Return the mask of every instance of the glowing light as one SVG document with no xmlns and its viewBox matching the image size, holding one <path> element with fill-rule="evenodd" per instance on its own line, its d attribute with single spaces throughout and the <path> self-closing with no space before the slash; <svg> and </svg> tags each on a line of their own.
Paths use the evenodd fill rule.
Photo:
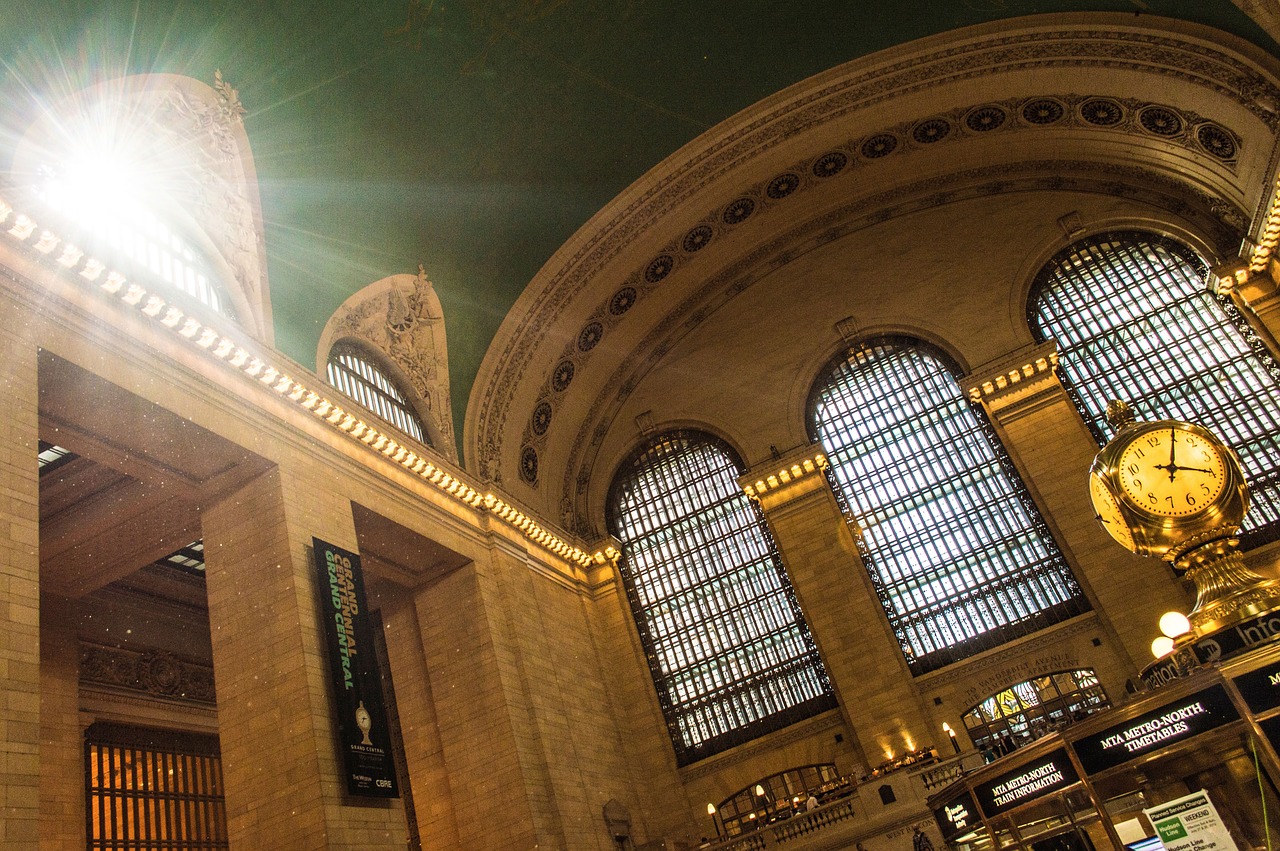
<svg viewBox="0 0 1280 851">
<path fill-rule="evenodd" d="M 1166 656 L 1174 650 L 1174 642 L 1172 638 L 1162 635 L 1153 640 L 1151 644 L 1151 651 L 1154 657 L 1158 659 Z"/>
<path fill-rule="evenodd" d="M 1164 636 L 1173 639 L 1190 631 L 1191 625 L 1187 617 L 1178 611 L 1170 611 L 1162 615 L 1159 620 L 1159 627 Z"/>
</svg>

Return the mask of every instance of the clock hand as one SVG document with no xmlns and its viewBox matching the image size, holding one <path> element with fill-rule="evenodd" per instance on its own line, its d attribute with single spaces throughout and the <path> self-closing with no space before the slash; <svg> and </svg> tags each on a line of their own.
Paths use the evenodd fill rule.
<svg viewBox="0 0 1280 851">
<path fill-rule="evenodd" d="M 1168 467 L 1169 477 L 1170 482 L 1173 482 L 1178 468 L 1175 460 L 1177 430 L 1171 427 L 1170 432 L 1171 441 L 1170 444 L 1170 459 Z"/>
<path fill-rule="evenodd" d="M 1178 467 L 1177 470 L 1183 470 L 1206 473 L 1209 474 L 1214 474 L 1214 471 L 1207 469 L 1202 468 L 1182 467 Z"/>
</svg>

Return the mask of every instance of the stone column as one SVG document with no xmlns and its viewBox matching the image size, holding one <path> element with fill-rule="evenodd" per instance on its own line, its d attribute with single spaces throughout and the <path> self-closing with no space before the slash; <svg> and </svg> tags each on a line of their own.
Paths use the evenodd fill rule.
<svg viewBox="0 0 1280 851">
<path fill-rule="evenodd" d="M 202 523 L 205 544 L 208 600 L 229 833 L 232 849 L 337 849 L 404 848 L 406 829 L 400 802 L 348 798 L 338 751 L 311 555 L 312 536 L 355 551 L 356 537 L 349 501 L 332 492 L 319 465 L 311 465 L 311 478 L 277 467 L 203 508 Z"/>
<path fill-rule="evenodd" d="M 39 618 L 38 390 L 36 346 L 21 335 L 30 318 L 0 296 L 0 396 L 7 414 L 0 423 L 0 554 L 0 796 L 0 846 L 16 849 L 37 847 L 39 829 L 40 645 Z"/>
<path fill-rule="evenodd" d="M 816 458 L 822 450 L 814 444 L 760 465 L 740 480 L 747 492 L 759 501 L 838 698 L 848 727 L 856 733 L 858 756 L 869 768 L 883 761 L 888 753 L 898 755 L 907 750 L 908 740 L 916 747 L 929 740 L 929 729 L 909 669 L 856 548 L 855 540 Z"/>
<path fill-rule="evenodd" d="M 492 562 L 474 562 L 451 572 L 419 592 L 415 604 L 448 777 L 455 793 L 453 803 L 461 849 L 564 847 L 562 834 L 551 811 L 549 778 L 529 723 L 527 698 L 519 684 L 518 661 L 509 637 L 499 585 L 500 566 Z"/>
<path fill-rule="evenodd" d="M 40 726 L 40 851 L 82 851 L 85 847 L 85 790 L 84 741 L 79 716 L 79 644 L 76 628 L 78 622 L 75 601 L 46 594 L 41 597 L 40 622 L 41 689 Z"/>
<path fill-rule="evenodd" d="M 390 672 L 395 685 L 407 773 L 414 793 L 414 806 L 422 849 L 444 849 L 461 847 L 453 804 L 455 792 L 445 760 L 434 698 L 424 656 L 414 597 L 417 592 L 397 588 L 395 595 L 384 595 L 381 607 Z M 468 790 L 461 787 L 457 793 L 465 796 Z"/>
<path fill-rule="evenodd" d="M 1188 612 L 1195 601 L 1180 588 L 1169 567 L 1160 561 L 1130 554 L 1109 537 L 1096 521 L 1088 490 L 1088 471 L 1099 448 L 1056 375 L 1057 345 L 1053 342 L 1025 348 L 976 369 L 962 383 L 972 399 L 982 403 L 998 434 L 1090 600 L 1102 627 L 1123 652 L 1131 677 L 1151 660 L 1150 642 L 1158 633 L 1158 615 L 1172 609 Z"/>
</svg>

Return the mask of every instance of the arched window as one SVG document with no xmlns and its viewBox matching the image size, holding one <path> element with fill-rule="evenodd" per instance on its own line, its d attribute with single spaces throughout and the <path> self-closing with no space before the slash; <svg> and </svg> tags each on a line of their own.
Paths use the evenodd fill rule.
<svg viewBox="0 0 1280 851">
<path fill-rule="evenodd" d="M 130 277 L 159 282 L 231 319 L 235 317 L 229 300 L 221 290 L 209 268 L 208 260 L 186 237 L 157 214 L 139 175 L 100 155 L 80 158 L 58 166 L 46 165 L 42 170 L 43 180 L 37 187 L 37 194 L 54 216 L 62 220 L 69 229 L 67 235 L 83 249 L 98 255 Z"/>
<path fill-rule="evenodd" d="M 608 495 L 607 514 L 610 530 L 622 544 L 621 572 L 679 764 L 685 765 L 836 706 L 829 681 L 779 557 L 756 506 L 746 496 L 736 481 L 745 472 L 731 449 L 719 439 L 696 431 L 675 431 L 660 436 L 639 449 L 618 473 Z"/>
<path fill-rule="evenodd" d="M 915 675 L 925 673 L 1086 611 L 1088 602 L 983 414 L 962 395 L 955 370 L 941 353 L 906 339 L 880 338 L 867 341 L 832 363 L 814 386 L 809 407 L 811 435 L 825 447 L 836 492 L 857 522 L 861 555 L 909 666 Z"/>
<path fill-rule="evenodd" d="M 385 372 L 357 346 L 340 342 L 332 348 L 328 359 L 327 376 L 330 383 L 376 415 L 422 443 L 431 445 L 423 423 L 410 404 L 405 394 Z"/>
<path fill-rule="evenodd" d="M 1221 436 L 1239 454 L 1251 488 L 1252 506 L 1245 523 L 1246 545 L 1280 538 L 1280 369 L 1230 302 L 1211 293 L 1206 285 L 1207 267 L 1189 248 L 1176 242 L 1140 232 L 1120 232 L 1081 240 L 1054 257 L 1038 275 L 1029 303 L 1029 319 L 1034 335 L 1042 341 L 1052 338 L 1059 344 L 1061 378 L 1100 445 L 1110 438 L 1111 428 L 1105 423 L 1105 406 L 1114 397 L 1129 402 L 1140 420 L 1181 419 L 1201 423 Z"/>
<path fill-rule="evenodd" d="M 1001 752 L 1018 747 L 1044 734 L 1079 720 L 1096 711 L 1110 706 L 1109 700 L 1093 669 L 1079 669 L 1048 674 L 1012 685 L 991 695 L 964 713 L 963 719 L 974 746 L 980 750 L 988 747 Z"/>
</svg>

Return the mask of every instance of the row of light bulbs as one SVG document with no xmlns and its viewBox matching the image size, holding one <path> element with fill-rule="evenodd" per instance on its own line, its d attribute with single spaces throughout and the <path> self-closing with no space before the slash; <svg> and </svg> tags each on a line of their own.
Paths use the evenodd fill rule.
<svg viewBox="0 0 1280 851">
<path fill-rule="evenodd" d="M 112 295 L 248 377 L 255 380 L 396 463 L 471 508 L 487 510 L 548 551 L 584 568 L 616 561 L 620 553 L 611 545 L 591 554 L 567 542 L 492 493 L 481 494 L 478 490 L 321 395 L 283 372 L 239 342 L 192 316 L 107 266 L 49 230 L 40 228 L 34 217 L 18 212 L 0 197 L 0 229 L 13 220 L 6 233 L 71 272 L 90 283 L 96 283 L 100 291 Z"/>
</svg>

